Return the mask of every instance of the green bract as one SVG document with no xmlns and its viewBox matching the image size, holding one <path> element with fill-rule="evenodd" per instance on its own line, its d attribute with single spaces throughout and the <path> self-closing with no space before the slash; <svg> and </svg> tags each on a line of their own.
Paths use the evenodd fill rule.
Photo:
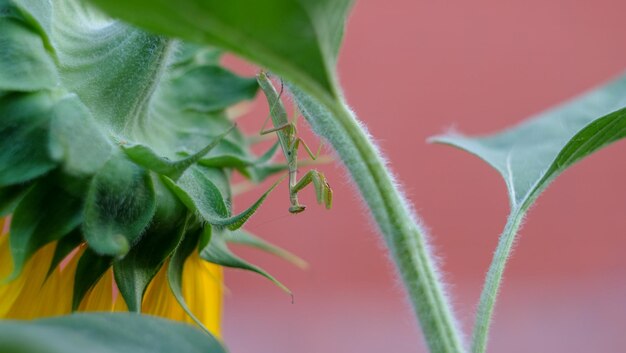
<svg viewBox="0 0 626 353">
<path fill-rule="evenodd" d="M 188 44 L 145 32 L 107 17 L 82 2 L 73 0 L 0 0 L 0 215 L 14 214 L 10 232 L 10 245 L 14 260 L 14 270 L 8 281 L 19 276 L 26 262 L 40 248 L 53 241 L 58 241 L 51 272 L 73 248 L 85 241 L 89 246 L 78 262 L 72 307 L 77 308 L 85 294 L 112 265 L 115 269 L 116 282 L 131 311 L 141 311 L 141 302 L 147 286 L 166 260 L 174 254 L 168 273 L 175 293 L 183 304 L 183 298 L 176 286 L 185 258 L 198 247 L 198 233 L 216 228 L 214 243 L 206 242 L 197 250 L 208 255 L 215 246 L 225 249 L 227 230 L 239 229 L 258 208 L 272 188 L 239 215 L 232 215 L 230 177 L 234 168 L 256 182 L 285 168 L 271 162 L 275 147 L 259 158 L 251 153 L 249 140 L 233 125 L 225 110 L 232 105 L 254 97 L 257 90 L 256 79 L 237 76 L 219 65 L 220 52 L 215 49 Z M 227 266 L 242 267 L 239 263 L 232 263 L 207 255 L 206 260 Z M 250 244 L 278 252 L 260 240 Z M 255 267 L 246 267 L 268 277 L 273 278 Z M 177 250 L 184 238 L 185 252 Z"/>
</svg>

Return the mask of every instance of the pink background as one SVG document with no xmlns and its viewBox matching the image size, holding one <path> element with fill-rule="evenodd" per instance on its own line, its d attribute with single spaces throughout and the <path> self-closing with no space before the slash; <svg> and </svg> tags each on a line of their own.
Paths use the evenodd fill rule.
<svg viewBox="0 0 626 353">
<path fill-rule="evenodd" d="M 505 187 L 498 174 L 477 158 L 445 146 L 426 144 L 425 139 L 452 126 L 465 133 L 486 133 L 499 130 L 617 75 L 626 67 L 626 49 L 623 26 L 626 3 L 620 0 L 573 1 L 567 0 L 486 1 L 358 0 L 348 26 L 339 66 L 340 78 L 350 103 L 380 144 L 409 197 L 429 228 L 465 332 L 469 333 L 482 282 L 508 211 Z M 339 164 L 318 167 L 326 172 L 336 196 L 331 212 L 317 206 L 309 190 L 301 198 L 310 208 L 300 216 L 289 215 L 286 185 L 282 185 L 249 223 L 248 229 L 303 256 L 311 265 L 305 272 L 267 255 L 239 248 L 239 253 L 270 271 L 294 291 L 296 302 L 261 277 L 238 271 L 228 271 L 224 337 L 233 353 L 394 352 L 425 352 L 424 344 L 401 287 L 362 203 Z M 626 259 L 624 255 L 626 222 L 624 142 L 620 142 L 583 161 L 562 175 L 531 210 L 507 271 L 495 318 L 490 345 L 490 352 L 626 352 Z M 258 131 L 268 108 L 258 99 L 251 113 L 241 119 L 244 129 L 251 133 Z M 257 189 L 236 199 L 238 207 L 250 202 L 263 190 Z M 230 58 L 229 63 L 250 74 L 255 70 Z M 317 141 L 307 132 L 303 133 L 311 145 L 317 146 Z"/>
</svg>

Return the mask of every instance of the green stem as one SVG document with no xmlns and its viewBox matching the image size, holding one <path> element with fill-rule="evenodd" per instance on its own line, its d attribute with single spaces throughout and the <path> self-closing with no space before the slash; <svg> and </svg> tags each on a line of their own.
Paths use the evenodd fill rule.
<svg viewBox="0 0 626 353">
<path fill-rule="evenodd" d="M 329 141 L 351 174 L 378 225 L 404 283 L 428 345 L 432 353 L 457 353 L 464 352 L 462 337 L 452 313 L 450 303 L 444 292 L 443 283 L 425 237 L 425 232 L 418 222 L 409 204 L 399 190 L 380 153 L 367 132 L 354 115 L 341 100 L 330 100 L 323 106 L 295 87 L 291 87 L 302 111 L 316 133 Z"/>
<path fill-rule="evenodd" d="M 526 207 L 516 207 L 512 211 L 508 219 L 493 257 L 492 262 L 488 271 L 482 293 L 480 299 L 473 333 L 472 348 L 472 353 L 483 353 L 486 351 L 488 336 L 494 308 L 502 280 L 503 273 L 510 255 L 513 244 L 522 221 L 525 214 Z"/>
</svg>

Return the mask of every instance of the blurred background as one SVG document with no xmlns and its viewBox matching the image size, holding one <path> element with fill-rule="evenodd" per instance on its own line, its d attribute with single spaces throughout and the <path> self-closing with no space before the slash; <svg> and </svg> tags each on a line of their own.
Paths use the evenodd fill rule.
<svg viewBox="0 0 626 353">
<path fill-rule="evenodd" d="M 498 131 L 620 74 L 626 67 L 623 22 L 626 3 L 619 0 L 572 1 L 566 0 L 497 1 L 357 0 L 348 25 L 338 69 L 347 99 L 379 143 L 410 200 L 430 230 L 430 241 L 435 247 L 463 328 L 469 335 L 482 282 L 508 211 L 505 185 L 495 171 L 476 158 L 450 147 L 426 144 L 426 138 L 452 127 L 472 135 Z M 262 277 L 230 269 L 226 274 L 225 339 L 233 353 L 394 352 L 425 352 L 422 337 L 391 263 L 357 193 L 339 163 L 317 167 L 326 173 L 336 195 L 331 212 L 318 206 L 310 189 L 300 199 L 310 207 L 302 215 L 288 215 L 287 185 L 283 183 L 250 222 L 247 229 L 304 257 L 311 265 L 305 272 L 265 254 L 237 248 L 239 254 L 270 271 L 294 291 L 295 302 Z M 506 274 L 495 317 L 490 344 L 490 352 L 626 352 L 626 258 L 623 254 L 626 243 L 626 142 L 619 142 L 584 160 L 561 176 L 540 198 L 527 219 Z M 257 133 L 268 111 L 265 103 L 258 98 L 240 121 L 247 133 Z M 235 206 L 248 204 L 264 191 L 260 188 L 237 197 Z M 254 74 L 256 69 L 232 57 L 226 63 L 243 73 Z M 307 131 L 301 133 L 314 148 L 319 142 Z"/>
</svg>

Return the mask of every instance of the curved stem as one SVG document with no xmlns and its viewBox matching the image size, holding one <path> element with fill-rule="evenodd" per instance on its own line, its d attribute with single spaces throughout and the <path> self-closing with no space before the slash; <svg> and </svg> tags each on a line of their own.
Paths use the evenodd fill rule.
<svg viewBox="0 0 626 353">
<path fill-rule="evenodd" d="M 506 224 L 493 257 L 492 262 L 488 271 L 483 289 L 480 297 L 472 339 L 472 353 L 483 353 L 486 351 L 488 336 L 494 308 L 496 300 L 502 280 L 503 273 L 511 253 L 512 247 L 523 218 L 525 214 L 525 208 L 520 207 L 512 210 Z"/>
<path fill-rule="evenodd" d="M 326 101 L 323 106 L 295 87 L 291 87 L 299 106 L 315 132 L 329 141 L 349 171 L 377 224 L 406 287 L 412 304 L 431 352 L 436 353 L 457 353 L 464 352 L 463 342 L 448 299 L 445 294 L 442 280 L 425 237 L 425 232 L 418 222 L 409 204 L 397 187 L 393 177 L 387 168 L 380 152 L 365 129 L 341 100 Z"/>
</svg>

